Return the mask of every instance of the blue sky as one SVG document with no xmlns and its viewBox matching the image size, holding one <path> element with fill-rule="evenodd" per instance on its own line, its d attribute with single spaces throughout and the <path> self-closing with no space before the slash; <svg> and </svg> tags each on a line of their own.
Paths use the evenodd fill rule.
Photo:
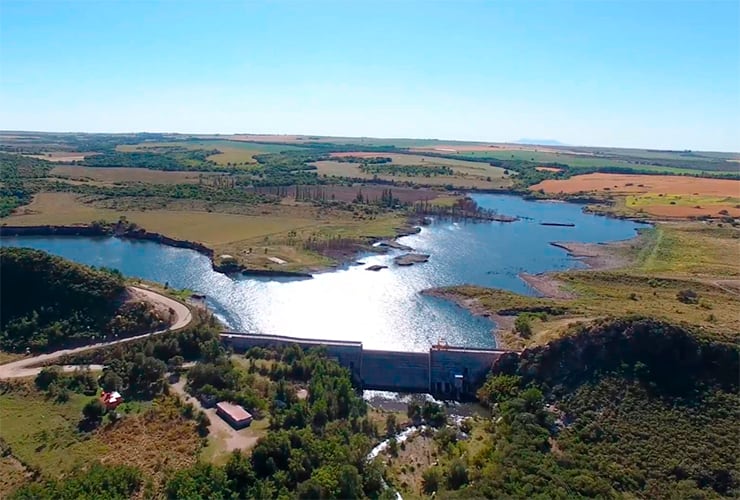
<svg viewBox="0 0 740 500">
<path fill-rule="evenodd" d="M 560 2 L 538 1 L 405 1 L 343 2 L 313 1 L 272 2 L 0 1 L 0 129 L 97 132 L 164 131 L 191 133 L 279 133 L 504 141 L 522 138 L 555 139 L 567 144 L 740 151 L 740 1 L 600 1 Z"/>
</svg>

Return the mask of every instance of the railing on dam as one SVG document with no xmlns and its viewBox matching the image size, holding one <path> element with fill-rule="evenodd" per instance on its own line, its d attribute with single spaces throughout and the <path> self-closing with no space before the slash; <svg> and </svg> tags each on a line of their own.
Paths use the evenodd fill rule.
<svg viewBox="0 0 740 500">
<path fill-rule="evenodd" d="M 360 383 L 362 388 L 400 392 L 424 392 L 449 397 L 470 396 L 484 379 L 496 359 L 509 351 L 496 349 L 482 349 L 458 347 L 443 345 L 431 346 L 428 352 L 410 352 L 365 350 L 361 342 L 312 339 L 224 331 L 221 335 L 222 343 L 236 351 L 246 351 L 253 347 L 278 347 L 296 344 L 305 349 L 322 346 L 328 355 L 350 371 L 354 379 Z"/>
</svg>

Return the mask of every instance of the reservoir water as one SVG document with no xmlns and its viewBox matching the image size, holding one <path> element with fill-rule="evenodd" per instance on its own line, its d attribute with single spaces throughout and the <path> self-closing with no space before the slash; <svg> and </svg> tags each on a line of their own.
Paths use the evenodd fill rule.
<svg viewBox="0 0 740 500">
<path fill-rule="evenodd" d="M 398 241 L 431 256 L 429 262 L 408 267 L 395 267 L 391 260 L 401 252 L 393 251 L 386 255 L 360 255 L 356 258 L 366 264 L 315 275 L 314 279 L 300 279 L 231 277 L 212 271 L 208 258 L 194 251 L 169 247 L 155 243 L 106 238 L 58 237 L 5 237 L 0 240 L 0 245 L 38 248 L 84 264 L 117 268 L 125 275 L 165 283 L 177 288 L 187 288 L 205 294 L 209 305 L 230 329 L 296 337 L 363 341 L 365 348 L 424 351 L 443 337 L 449 344 L 476 347 L 493 347 L 492 323 L 444 300 L 420 295 L 420 291 L 428 288 L 456 284 L 471 284 L 503 288 L 525 294 L 535 294 L 517 275 L 521 272 L 533 273 L 579 267 L 581 263 L 568 257 L 565 251 L 548 244 L 553 241 L 603 242 L 632 238 L 639 224 L 582 213 L 581 206 L 566 203 L 526 201 L 519 197 L 499 195 L 473 195 L 480 206 L 498 210 L 501 214 L 521 216 L 522 220 L 512 223 L 434 221 L 418 234 L 402 238 Z M 364 268 L 374 264 L 388 265 L 389 269 L 373 273 Z M 540 222 L 574 223 L 575 227 L 541 226 Z"/>
</svg>

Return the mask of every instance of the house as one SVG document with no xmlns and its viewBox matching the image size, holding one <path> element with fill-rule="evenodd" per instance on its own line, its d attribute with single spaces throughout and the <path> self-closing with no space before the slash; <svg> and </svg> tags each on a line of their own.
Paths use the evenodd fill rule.
<svg viewBox="0 0 740 500">
<path fill-rule="evenodd" d="M 123 402 L 123 398 L 120 393 L 116 391 L 108 392 L 103 391 L 101 395 L 101 400 L 107 410 L 113 410 Z"/>
<path fill-rule="evenodd" d="M 239 405 L 227 402 L 220 402 L 216 404 L 216 413 L 223 419 L 236 429 L 240 429 L 249 426 L 253 419 L 252 415 Z"/>
</svg>

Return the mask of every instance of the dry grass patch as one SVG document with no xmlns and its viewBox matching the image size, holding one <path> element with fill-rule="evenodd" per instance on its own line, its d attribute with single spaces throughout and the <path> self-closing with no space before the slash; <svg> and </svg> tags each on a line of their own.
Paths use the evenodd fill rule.
<svg viewBox="0 0 740 500">
<path fill-rule="evenodd" d="M 50 171 L 50 175 L 72 180 L 88 180 L 106 183 L 137 182 L 155 184 L 173 184 L 198 183 L 200 177 L 211 175 L 206 173 L 175 171 L 163 171 L 138 168 L 115 167 L 57 166 Z"/>
<path fill-rule="evenodd" d="M 740 180 L 699 178 L 686 176 L 617 174 L 593 173 L 594 174 L 578 175 L 567 179 L 553 180 L 546 180 L 529 188 L 534 191 L 542 189 L 546 193 L 555 194 L 560 193 L 571 194 L 585 192 L 640 193 L 646 193 L 682 195 L 697 195 L 727 197 L 740 197 Z"/>
<path fill-rule="evenodd" d="M 179 409 L 174 403 L 175 398 L 165 397 L 156 401 L 150 410 L 142 414 L 127 418 L 98 432 L 95 438 L 107 444 L 107 453 L 100 456 L 101 463 L 120 464 L 135 466 L 141 469 L 144 474 L 152 479 L 156 490 L 162 488 L 166 472 L 192 466 L 196 461 L 202 442 L 197 432 L 195 423 L 180 416 Z"/>
</svg>

